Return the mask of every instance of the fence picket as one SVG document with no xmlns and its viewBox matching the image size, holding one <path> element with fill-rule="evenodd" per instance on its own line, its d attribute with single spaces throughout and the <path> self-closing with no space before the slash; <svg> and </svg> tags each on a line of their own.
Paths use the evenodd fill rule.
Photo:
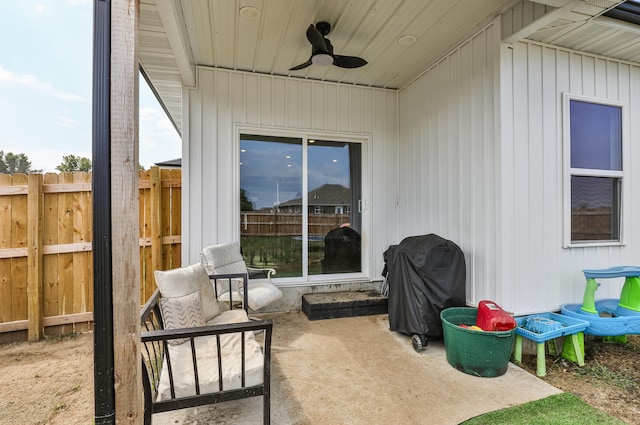
<svg viewBox="0 0 640 425">
<path fill-rule="evenodd" d="M 27 220 L 28 251 L 27 262 L 28 267 L 27 282 L 28 289 L 27 293 L 29 329 L 28 337 L 30 341 L 36 341 L 42 338 L 44 330 L 42 304 L 43 306 L 43 245 L 42 241 L 43 233 L 43 176 L 39 174 L 33 174 L 28 176 L 28 188 L 27 201 L 29 206 Z"/>
<path fill-rule="evenodd" d="M 0 322 L 8 322 L 12 320 L 12 303 L 11 270 L 11 258 L 0 258 Z M 0 196 L 0 249 L 6 249 L 11 248 L 11 199 L 7 196 Z M 12 179 L 10 175 L 4 175 L 0 174 L 0 185 L 10 187 Z"/>
<path fill-rule="evenodd" d="M 9 322 L 13 320 L 12 313 L 12 298 L 11 275 L 11 258 L 0 259 L 0 322 Z"/>
<path fill-rule="evenodd" d="M 171 170 L 163 170 L 163 176 L 169 181 L 170 195 L 162 194 L 166 200 L 168 196 L 168 203 L 170 207 L 170 218 L 167 236 L 181 236 L 181 185 L 179 184 L 181 180 L 181 170 L 173 169 Z M 165 265 L 165 269 L 172 269 L 180 266 L 181 252 L 181 246 L 172 244 L 167 246 L 169 261 Z"/>
<path fill-rule="evenodd" d="M 91 173 L 48 173 L 43 176 L 41 197 L 42 205 L 41 255 L 42 259 L 42 300 L 31 306 L 40 304 L 44 324 L 48 326 L 46 333 L 65 333 L 92 326 L 86 321 L 91 319 L 93 308 L 93 255 L 91 244 L 93 240 L 92 225 L 93 220 L 91 182 Z M 25 332 L 31 325 L 29 319 L 32 313 L 28 311 L 27 284 L 30 271 L 29 266 L 27 228 L 28 222 L 28 176 L 17 174 L 12 176 L 0 174 L 0 342 L 23 340 L 29 334 Z M 161 170 L 159 183 L 163 198 L 157 208 L 161 210 L 156 216 L 169 222 L 159 224 L 161 234 L 158 240 L 162 245 L 160 259 L 154 258 L 150 244 L 152 206 L 150 196 L 150 172 L 140 172 L 140 216 L 141 282 L 140 303 L 143 304 L 154 291 L 153 264 L 162 269 L 168 265 L 180 266 L 180 198 L 181 170 Z M 161 236 L 174 236 L 167 239 Z"/>
<path fill-rule="evenodd" d="M 172 203 L 167 203 L 167 208 L 158 211 L 160 215 L 159 219 L 162 224 L 162 226 L 157 229 L 159 233 L 158 237 L 162 237 L 171 235 L 171 211 L 173 207 Z M 160 257 L 158 259 L 160 262 L 159 266 L 160 266 L 164 269 L 171 269 L 171 259 L 172 253 L 170 247 L 166 246 L 163 246 L 160 253 Z M 159 194 L 160 198 L 165 199 L 170 199 L 172 194 L 172 188 L 169 186 L 160 187 Z M 170 176 L 168 168 L 164 170 L 161 170 L 161 178 L 165 180 L 169 180 Z"/>
<path fill-rule="evenodd" d="M 27 257 L 11 258 L 11 266 L 12 316 L 12 320 L 23 320 L 28 318 L 27 288 Z M 24 248 L 28 246 L 27 237 L 27 194 L 19 196 L 14 196 L 11 200 L 11 240 L 10 244 L 12 248 Z M 21 174 L 12 176 L 12 186 L 23 185 L 27 185 L 27 176 Z"/>
<path fill-rule="evenodd" d="M 43 312 L 45 317 L 59 315 L 59 300 L 58 293 L 60 286 L 60 281 L 58 273 L 58 254 L 52 255 L 45 255 L 43 259 L 44 279 L 44 303 Z M 44 231 L 43 242 L 44 246 L 56 245 L 59 243 L 58 232 L 58 201 L 59 197 L 57 193 L 44 193 Z M 44 186 L 58 184 L 58 175 L 53 173 L 48 173 L 44 175 Z"/>
</svg>

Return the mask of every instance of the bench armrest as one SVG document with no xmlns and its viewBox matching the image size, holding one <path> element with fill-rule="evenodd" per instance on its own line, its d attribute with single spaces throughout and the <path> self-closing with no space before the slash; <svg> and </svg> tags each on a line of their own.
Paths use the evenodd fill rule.
<svg viewBox="0 0 640 425">
<path fill-rule="evenodd" d="M 176 339 L 188 338 L 192 339 L 197 337 L 221 335 L 233 333 L 248 332 L 255 332 L 263 330 L 269 333 L 272 331 L 272 319 L 262 320 L 250 319 L 249 322 L 213 325 L 199 327 L 164 330 L 154 330 L 141 332 L 141 342 L 144 343 L 148 342 L 165 341 Z"/>
<path fill-rule="evenodd" d="M 265 268 L 247 267 L 248 272 L 249 276 L 252 276 L 258 274 L 266 274 L 267 280 L 271 280 L 272 275 L 276 275 L 276 270 L 273 268 Z"/>
<path fill-rule="evenodd" d="M 249 309 L 248 302 L 248 273 L 234 273 L 232 274 L 210 274 L 209 278 L 212 282 L 216 299 L 222 294 L 228 291 L 229 295 L 229 308 L 232 309 L 235 301 L 241 301 L 243 309 L 248 313 Z M 232 294 L 239 288 L 234 288 L 234 282 L 237 282 L 238 280 L 242 280 L 242 284 L 243 290 L 240 292 L 243 294 L 242 299 L 236 300 L 232 299 Z"/>
</svg>

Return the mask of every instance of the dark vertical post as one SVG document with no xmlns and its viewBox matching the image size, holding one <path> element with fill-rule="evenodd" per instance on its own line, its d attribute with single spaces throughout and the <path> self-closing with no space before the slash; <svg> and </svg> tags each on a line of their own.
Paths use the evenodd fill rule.
<svg viewBox="0 0 640 425">
<path fill-rule="evenodd" d="M 111 41 L 111 0 L 94 0 L 93 94 L 92 179 L 93 207 L 94 299 L 94 378 L 95 425 L 115 424 L 114 364 L 112 272 L 111 230 L 111 189 L 110 166 L 111 136 L 110 131 L 111 111 L 110 107 Z"/>
</svg>

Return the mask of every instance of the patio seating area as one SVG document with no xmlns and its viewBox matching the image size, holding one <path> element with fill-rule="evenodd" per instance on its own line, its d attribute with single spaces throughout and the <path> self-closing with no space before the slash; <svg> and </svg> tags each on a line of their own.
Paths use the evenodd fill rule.
<svg viewBox="0 0 640 425">
<path fill-rule="evenodd" d="M 261 315 L 273 320 L 271 401 L 271 422 L 275 424 L 384 424 L 395 423 L 418 424 L 424 423 L 455 424 L 484 413 L 549 396 L 561 391 L 510 363 L 505 375 L 493 378 L 479 378 L 458 371 L 447 363 L 443 341 L 431 340 L 428 348 L 421 353 L 415 353 L 408 336 L 389 331 L 388 315 L 379 315 L 311 321 L 301 312 Z M 262 420 L 262 399 L 257 397 L 231 402 L 157 414 L 153 418 L 153 424 L 228 424 L 247 425 L 260 424 Z"/>
</svg>

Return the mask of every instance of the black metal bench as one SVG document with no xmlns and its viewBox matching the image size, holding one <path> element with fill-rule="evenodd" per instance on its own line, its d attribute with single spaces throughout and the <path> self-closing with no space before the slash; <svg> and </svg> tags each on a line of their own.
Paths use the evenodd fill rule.
<svg viewBox="0 0 640 425">
<path fill-rule="evenodd" d="M 248 322 L 211 325 L 200 327 L 167 330 L 163 328 L 162 316 L 159 302 L 161 297 L 158 289 L 143 307 L 141 314 L 142 330 L 141 334 L 142 370 L 144 397 L 144 424 L 151 424 L 152 414 L 258 396 L 263 396 L 263 424 L 270 425 L 270 358 L 272 331 L 272 321 L 249 318 Z M 179 338 L 189 338 L 184 344 L 190 344 L 192 370 L 194 381 L 193 394 L 176 396 L 174 382 L 177 378 L 172 372 L 179 367 L 172 363 L 168 341 Z M 225 358 L 221 345 L 221 339 L 228 338 L 224 335 L 239 335 L 241 350 L 241 369 L 240 384 L 232 388 L 224 388 L 223 372 L 226 364 L 234 360 Z M 261 336 L 257 339 L 260 345 L 263 362 L 261 384 L 246 385 L 245 377 L 247 356 L 245 342 L 247 337 L 252 338 L 257 334 Z M 216 357 L 218 377 L 211 377 L 218 381 L 217 390 L 201 391 L 204 384 L 200 381 L 203 368 L 198 373 L 199 359 L 201 364 L 203 356 Z M 210 275 L 215 286 L 221 280 L 232 287 L 232 278 L 242 278 L 244 283 L 244 303 L 232 299 L 228 300 L 231 309 L 237 303 L 248 313 L 248 309 L 246 297 L 248 280 L 247 275 Z M 170 386 L 170 397 L 163 399 L 159 395 L 159 388 L 163 366 Z M 203 337 L 215 338 L 215 349 L 203 354 L 201 345 L 196 344 L 196 340 Z"/>
</svg>

